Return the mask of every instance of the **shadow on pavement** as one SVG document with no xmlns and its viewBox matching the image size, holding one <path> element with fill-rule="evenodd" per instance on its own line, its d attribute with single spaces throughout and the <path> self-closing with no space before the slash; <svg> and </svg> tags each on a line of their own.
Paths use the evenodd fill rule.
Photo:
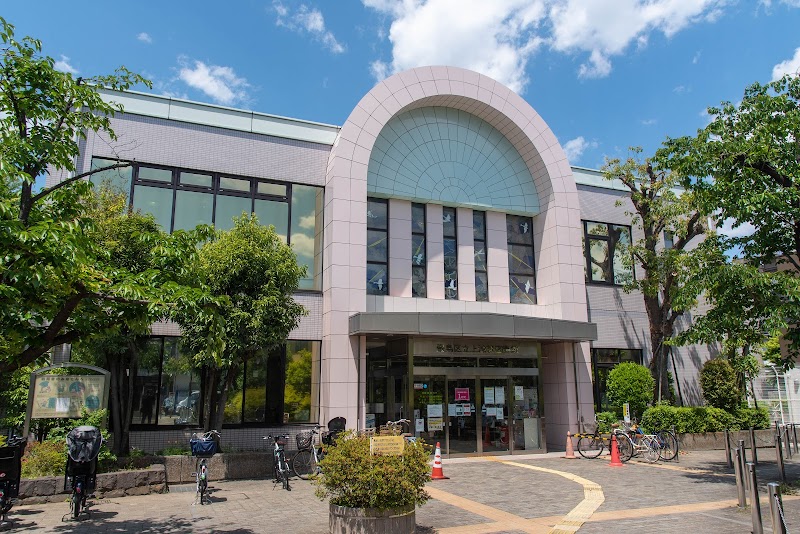
<svg viewBox="0 0 800 534">
<path fill-rule="evenodd" d="M 111 532 L 124 534 L 143 533 L 190 532 L 199 527 L 192 520 L 172 517 L 158 520 L 149 520 L 103 521 L 103 517 L 98 513 L 93 514 L 92 518 L 81 521 L 70 521 L 53 528 L 52 532 L 73 532 L 78 530 L 82 532 Z M 227 528 L 216 526 L 212 528 L 214 533 L 235 534 L 253 534 L 253 530 L 241 528 Z M 102 515 L 112 516 L 116 513 L 106 513 Z"/>
</svg>

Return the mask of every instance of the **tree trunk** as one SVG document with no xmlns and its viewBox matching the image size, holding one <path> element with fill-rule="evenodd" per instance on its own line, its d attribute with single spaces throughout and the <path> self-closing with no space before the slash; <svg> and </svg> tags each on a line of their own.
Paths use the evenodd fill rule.
<svg viewBox="0 0 800 534">
<path fill-rule="evenodd" d="M 206 431 L 213 429 L 212 423 L 214 422 L 216 414 L 216 399 L 218 387 L 219 369 L 207 367 L 205 371 L 206 378 L 205 383 L 205 393 L 203 396 L 203 429 Z"/>
</svg>

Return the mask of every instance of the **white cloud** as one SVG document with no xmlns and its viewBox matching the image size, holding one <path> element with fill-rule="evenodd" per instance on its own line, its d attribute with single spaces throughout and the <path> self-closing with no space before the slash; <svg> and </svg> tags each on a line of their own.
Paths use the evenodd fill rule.
<svg viewBox="0 0 800 534">
<path fill-rule="evenodd" d="M 800 47 L 796 49 L 793 57 L 775 65 L 772 72 L 772 80 L 774 81 L 786 74 L 800 74 Z M 800 0 L 797 1 L 800 3 Z"/>
<path fill-rule="evenodd" d="M 681 94 L 687 91 L 687 88 L 683 85 L 679 85 L 674 88 L 673 87 L 673 92 L 678 93 L 676 94 Z"/>
<path fill-rule="evenodd" d="M 786 5 L 790 7 L 800 7 L 800 0 L 780 0 L 778 2 Z M 761 4 L 768 8 L 771 7 L 772 0 L 760 0 L 760 4 Z"/>
<path fill-rule="evenodd" d="M 692 64 L 696 64 L 699 62 L 702 52 L 703 51 L 700 51 L 696 52 L 692 59 Z"/>
<path fill-rule="evenodd" d="M 644 119 L 640 121 L 642 125 L 647 126 L 651 126 L 657 124 L 657 119 L 650 118 L 652 119 Z"/>
<path fill-rule="evenodd" d="M 72 74 L 77 74 L 78 70 L 73 67 L 69 62 L 70 58 L 64 55 L 61 55 L 59 60 L 54 63 L 54 68 L 60 71 Z"/>
<path fill-rule="evenodd" d="M 339 54 L 345 52 L 345 46 L 338 41 L 332 32 L 326 29 L 324 18 L 321 12 L 315 8 L 310 8 L 303 3 L 295 10 L 292 13 L 289 8 L 276 0 L 273 4 L 273 8 L 277 15 L 276 24 L 289 29 L 298 33 L 308 33 L 318 40 L 328 49 L 335 54 Z"/>
<path fill-rule="evenodd" d="M 722 235 L 733 238 L 746 237 L 752 235 L 756 229 L 750 222 L 746 222 L 738 226 L 734 226 L 734 220 L 729 218 L 729 219 L 724 220 L 722 226 L 717 228 L 717 232 Z"/>
<path fill-rule="evenodd" d="M 151 37 L 148 33 L 144 32 L 142 32 L 137 35 L 137 40 L 138 40 L 145 43 L 150 44 L 153 42 Z"/>
<path fill-rule="evenodd" d="M 391 62 L 375 61 L 371 64 L 372 73 L 379 79 L 400 71 L 424 65 L 454 65 L 480 72 L 493 78 L 518 92 L 523 90 L 528 81 L 525 71 L 530 59 L 544 41 L 538 34 L 539 26 L 546 14 L 546 0 L 474 0 L 361 0 L 366 5 L 391 19 L 389 38 L 392 45 Z"/>
<path fill-rule="evenodd" d="M 239 103 L 249 99 L 247 90 L 251 87 L 245 78 L 238 77 L 232 68 L 227 66 L 207 65 L 203 62 L 195 60 L 193 69 L 188 64 L 188 58 L 182 57 L 178 59 L 181 66 L 178 78 L 191 87 L 201 91 L 218 103 L 228 105 Z"/>
<path fill-rule="evenodd" d="M 588 149 L 593 149 L 598 147 L 598 143 L 594 141 L 587 142 L 583 136 L 578 137 L 564 143 L 563 148 L 569 162 L 573 164 L 578 161 L 584 152 Z"/>
</svg>

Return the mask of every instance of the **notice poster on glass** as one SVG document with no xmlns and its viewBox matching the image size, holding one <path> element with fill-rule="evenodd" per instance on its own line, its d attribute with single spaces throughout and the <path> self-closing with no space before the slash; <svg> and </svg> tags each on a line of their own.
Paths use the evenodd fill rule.
<svg viewBox="0 0 800 534">
<path fill-rule="evenodd" d="M 428 422 L 428 432 L 443 431 L 443 421 L 442 417 L 429 417 Z"/>
<path fill-rule="evenodd" d="M 459 405 L 455 404 L 448 404 L 448 416 L 453 417 L 457 416 L 457 409 Z"/>
<path fill-rule="evenodd" d="M 524 400 L 523 386 L 519 385 L 515 385 L 517 386 L 514 386 L 515 394 L 515 400 L 518 401 Z"/>
<path fill-rule="evenodd" d="M 496 412 L 494 407 L 487 407 L 486 410 L 486 417 L 495 417 Z"/>
<path fill-rule="evenodd" d="M 443 410 L 441 404 L 427 404 L 427 414 L 429 418 L 437 417 L 440 418 L 443 416 Z"/>
<path fill-rule="evenodd" d="M 368 428 L 375 428 L 375 414 L 369 413 L 365 415 L 365 427 Z"/>
<path fill-rule="evenodd" d="M 424 418 L 420 418 L 416 419 L 415 431 L 418 432 L 424 432 L 425 426 L 425 422 Z"/>
<path fill-rule="evenodd" d="M 495 392 L 494 396 L 495 400 L 494 404 L 502 405 L 505 404 L 505 386 L 499 386 L 495 388 Z"/>
<path fill-rule="evenodd" d="M 495 387 L 484 387 L 484 399 L 483 399 L 485 404 L 495 404 Z"/>
<path fill-rule="evenodd" d="M 454 391 L 455 399 L 453 400 L 460 401 L 470 401 L 470 392 L 469 388 L 455 388 Z"/>
</svg>

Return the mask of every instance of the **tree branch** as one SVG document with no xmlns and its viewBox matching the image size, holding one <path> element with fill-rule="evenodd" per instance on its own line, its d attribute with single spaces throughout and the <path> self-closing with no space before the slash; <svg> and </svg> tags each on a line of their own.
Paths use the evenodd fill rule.
<svg viewBox="0 0 800 534">
<path fill-rule="evenodd" d="M 99 168 L 82 173 L 67 179 L 49 188 L 44 189 L 31 198 L 31 203 L 33 203 L 53 192 L 56 190 L 76 181 L 96 173 L 118 168 L 123 168 L 131 166 L 131 163 L 121 162 L 121 163 Z"/>
</svg>

